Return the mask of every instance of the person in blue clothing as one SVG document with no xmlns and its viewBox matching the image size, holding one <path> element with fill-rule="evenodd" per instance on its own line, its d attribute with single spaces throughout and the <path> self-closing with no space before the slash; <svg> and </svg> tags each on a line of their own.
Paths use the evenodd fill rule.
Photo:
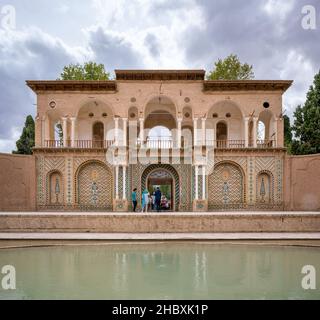
<svg viewBox="0 0 320 320">
<path fill-rule="evenodd" d="M 155 201 L 157 212 L 160 212 L 161 204 L 161 200 L 162 194 L 159 187 L 157 187 L 157 190 L 155 192 Z"/>
<path fill-rule="evenodd" d="M 132 196 L 133 212 L 136 212 L 137 202 L 137 195 L 136 191 L 137 193 L 137 188 L 135 188 L 134 190 L 133 188 Z"/>
<path fill-rule="evenodd" d="M 148 211 L 149 199 L 149 193 L 147 189 L 145 189 L 142 194 L 142 212 L 146 212 Z"/>
</svg>

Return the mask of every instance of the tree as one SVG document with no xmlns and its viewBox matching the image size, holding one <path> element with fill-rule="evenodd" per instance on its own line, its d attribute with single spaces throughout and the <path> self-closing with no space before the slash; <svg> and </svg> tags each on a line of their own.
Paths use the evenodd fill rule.
<svg viewBox="0 0 320 320">
<path fill-rule="evenodd" d="M 290 118 L 286 115 L 283 116 L 284 126 L 284 142 L 285 146 L 289 149 L 290 152 L 292 141 L 292 129 L 290 121 Z"/>
<path fill-rule="evenodd" d="M 292 144 L 292 154 L 311 154 L 320 153 L 320 70 L 319 73 L 315 75 L 314 81 L 309 90 L 307 94 L 307 100 L 303 106 L 299 105 L 294 113 L 294 119 L 295 117 L 293 128 L 295 135 L 295 139 Z"/>
<path fill-rule="evenodd" d="M 22 154 L 31 155 L 32 153 L 32 148 L 34 147 L 35 143 L 35 124 L 32 116 L 29 114 L 26 118 L 25 125 L 22 132 L 20 139 L 16 142 L 17 150 L 12 152 L 14 154 Z"/>
<path fill-rule="evenodd" d="M 249 80 L 254 78 L 253 66 L 246 63 L 242 64 L 237 56 L 237 55 L 232 54 L 225 58 L 224 60 L 220 59 L 214 64 L 215 66 L 214 70 L 210 72 L 206 79 L 210 80 Z"/>
<path fill-rule="evenodd" d="M 103 64 L 98 64 L 94 62 L 87 62 L 82 65 L 78 64 L 71 64 L 67 66 L 64 67 L 63 71 L 60 76 L 59 80 L 109 80 L 110 76 L 110 74 L 105 71 L 105 68 Z"/>
</svg>

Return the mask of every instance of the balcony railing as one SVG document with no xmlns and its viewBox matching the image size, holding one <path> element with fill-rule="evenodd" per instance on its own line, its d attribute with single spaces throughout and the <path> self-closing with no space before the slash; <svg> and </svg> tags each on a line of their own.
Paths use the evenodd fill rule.
<svg viewBox="0 0 320 320">
<path fill-rule="evenodd" d="M 112 140 L 106 140 L 102 141 L 92 140 L 75 140 L 73 144 L 72 144 L 71 140 L 67 140 L 65 146 L 62 140 L 45 140 L 45 147 L 48 148 L 63 148 L 65 147 L 70 148 L 91 149 L 95 148 L 102 149 L 110 147 L 115 142 Z"/>
<path fill-rule="evenodd" d="M 46 148 L 69 148 L 92 149 L 106 149 L 110 147 L 114 144 L 114 140 L 106 140 L 102 141 L 90 140 L 75 140 L 73 145 L 70 140 L 67 140 L 65 147 L 62 140 L 46 140 L 44 146 Z M 214 147 L 216 149 L 241 149 L 245 148 L 245 140 L 214 140 L 208 141 L 207 139 L 206 145 L 210 147 Z M 174 146 L 174 142 L 172 138 L 148 138 L 144 145 L 147 149 L 172 149 Z M 263 149 L 274 148 L 276 145 L 274 140 L 257 140 L 257 148 Z M 249 141 L 249 148 L 253 148 L 253 141 Z M 140 147 L 141 145 L 140 141 L 137 141 L 137 147 Z M 182 141 L 182 148 L 184 148 L 184 144 Z"/>
<path fill-rule="evenodd" d="M 158 138 L 160 139 L 154 138 L 148 138 L 146 142 L 146 148 L 151 149 L 172 149 L 173 147 L 173 142 L 172 138 Z"/>
</svg>

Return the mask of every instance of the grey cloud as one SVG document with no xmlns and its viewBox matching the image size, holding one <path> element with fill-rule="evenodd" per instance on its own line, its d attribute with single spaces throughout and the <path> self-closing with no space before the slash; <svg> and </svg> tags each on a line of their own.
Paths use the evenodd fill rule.
<svg viewBox="0 0 320 320">
<path fill-rule="evenodd" d="M 313 5 L 316 9 L 318 19 L 320 14 L 320 2 L 316 0 L 301 1 L 293 0 L 293 8 L 281 16 L 281 12 L 275 12 L 270 15 L 262 8 L 268 1 L 246 0 L 225 0 L 221 1 L 215 0 L 196 0 L 201 7 L 204 15 L 203 28 L 190 28 L 186 31 L 181 43 L 185 48 L 186 60 L 194 67 L 203 67 L 208 70 L 212 70 L 214 61 L 219 58 L 223 58 L 232 53 L 238 54 L 240 60 L 253 64 L 256 78 L 263 79 L 273 79 L 288 78 L 294 80 L 294 85 L 286 96 L 284 103 L 290 100 L 292 104 L 286 107 L 290 115 L 298 102 L 303 101 L 309 86 L 312 82 L 313 78 L 304 74 L 303 70 L 294 65 L 299 61 L 287 61 L 290 53 L 294 52 L 302 57 L 303 61 L 311 63 L 312 73 L 318 72 L 320 65 L 320 21 L 318 20 L 317 30 L 304 30 L 301 26 L 302 15 L 301 10 L 304 5 Z M 298 98 L 293 102 L 293 96 Z"/>
<path fill-rule="evenodd" d="M 1 99 L 0 102 L 0 139 L 10 139 L 11 128 L 16 127 L 22 127 L 27 114 L 35 115 L 36 109 L 35 103 L 36 101 L 35 96 L 25 84 L 25 79 L 56 79 L 65 63 L 69 63 L 73 59 L 58 41 L 48 42 L 46 38 L 39 32 L 33 29 L 32 32 L 24 34 L 24 35 L 5 42 L 7 46 L 0 46 L 0 76 L 2 80 L 0 84 Z"/>
<path fill-rule="evenodd" d="M 283 66 L 284 60 L 276 60 L 280 57 L 285 58 L 291 49 L 297 50 L 303 54 L 306 58 L 310 59 L 315 66 L 319 65 L 319 61 L 320 25 L 316 32 L 303 30 L 301 26 L 301 9 L 304 4 L 300 1 L 294 1 L 294 8 L 285 16 L 284 20 L 280 21 L 277 15 L 269 15 L 261 8 L 267 1 L 245 0 L 239 0 L 235 1 L 227 0 L 221 1 L 213 0 L 198 0 L 197 3 L 202 7 L 205 19 L 202 24 L 206 27 L 202 30 L 198 29 L 188 30 L 185 35 L 184 40 L 186 40 L 186 54 L 189 61 L 206 61 L 211 63 L 220 57 L 223 57 L 231 53 L 236 53 L 242 58 L 254 64 L 258 74 L 262 78 L 279 76 L 279 71 Z M 313 4 L 320 11 L 320 4 L 318 0 L 308 0 L 308 4 Z M 273 60 L 272 64 L 268 63 Z"/>
<path fill-rule="evenodd" d="M 154 57 L 159 57 L 160 55 L 159 45 L 157 37 L 153 34 L 149 33 L 145 38 L 144 44 L 149 50 L 150 54 Z"/>
<path fill-rule="evenodd" d="M 105 31 L 100 27 L 97 30 L 89 32 L 89 45 L 95 54 L 97 62 L 104 63 L 107 70 L 111 71 L 118 68 L 143 68 L 143 63 L 142 58 L 125 39 L 117 35 L 112 34 Z"/>
</svg>

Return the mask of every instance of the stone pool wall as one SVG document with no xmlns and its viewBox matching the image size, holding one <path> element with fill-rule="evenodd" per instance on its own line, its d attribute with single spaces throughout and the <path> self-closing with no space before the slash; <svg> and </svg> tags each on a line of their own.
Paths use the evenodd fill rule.
<svg viewBox="0 0 320 320">
<path fill-rule="evenodd" d="M 36 213 L 32 214 L 25 213 L 21 214 L 15 213 L 0 213 L 0 233 L 31 233 L 36 232 L 59 233 L 146 233 L 234 233 L 267 232 L 288 233 L 301 232 L 305 233 L 310 232 L 319 232 L 320 228 L 320 215 L 316 213 L 288 213 L 256 212 L 248 213 L 233 212 L 229 213 L 201 213 L 197 214 L 189 213 L 145 214 L 105 213 Z"/>
</svg>

